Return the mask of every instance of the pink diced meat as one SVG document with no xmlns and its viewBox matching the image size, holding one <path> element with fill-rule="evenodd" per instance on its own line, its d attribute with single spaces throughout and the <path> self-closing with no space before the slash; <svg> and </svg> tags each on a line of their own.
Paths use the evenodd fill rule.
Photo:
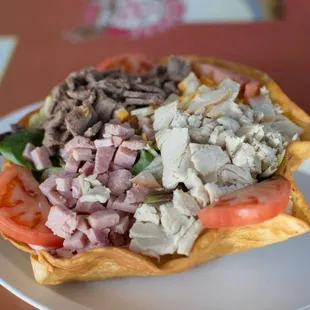
<svg viewBox="0 0 310 310">
<path fill-rule="evenodd" d="M 78 149 L 74 149 L 72 153 L 73 158 L 77 161 L 93 161 L 94 157 L 94 154 L 93 154 L 91 149 L 76 148 Z"/>
<path fill-rule="evenodd" d="M 146 147 L 146 143 L 142 140 L 130 140 L 126 141 L 123 141 L 122 146 L 127 148 L 131 150 L 141 150 L 145 148 Z"/>
<path fill-rule="evenodd" d="M 112 195 L 110 195 L 110 198 L 107 203 L 107 208 L 112 208 L 113 203 L 116 199 L 116 197 Z"/>
<path fill-rule="evenodd" d="M 108 134 L 121 137 L 125 139 L 129 138 L 134 135 L 134 129 L 129 127 L 124 124 L 114 124 L 109 123 L 105 124 L 105 133 Z"/>
<path fill-rule="evenodd" d="M 31 151 L 33 151 L 36 147 L 31 143 L 27 143 L 23 152 L 23 157 L 32 162 Z"/>
<path fill-rule="evenodd" d="M 95 148 L 94 142 L 90 139 L 82 136 L 76 136 L 66 144 L 64 149 L 62 153 L 63 158 L 65 159 L 69 158 L 70 155 L 72 155 L 73 150 L 77 148 L 81 148 L 94 150 Z"/>
<path fill-rule="evenodd" d="M 114 163 L 115 164 L 123 167 L 124 168 L 131 169 L 135 161 L 138 154 L 138 151 L 128 149 L 128 148 L 121 146 L 120 146 L 117 151 L 115 156 Z"/>
<path fill-rule="evenodd" d="M 98 202 L 84 202 L 78 201 L 76 206 L 74 210 L 76 212 L 80 213 L 91 214 L 100 210 L 106 209 L 105 208 L 102 204 L 97 201 Z"/>
<path fill-rule="evenodd" d="M 124 245 L 125 242 L 124 239 L 123 235 L 119 234 L 115 232 L 111 232 L 109 235 L 110 241 L 112 245 L 116 246 L 120 246 Z"/>
<path fill-rule="evenodd" d="M 103 147 L 109 147 L 114 145 L 114 143 L 112 137 L 108 137 L 110 138 L 99 139 L 94 141 L 95 145 L 95 146 L 97 149 Z"/>
<path fill-rule="evenodd" d="M 49 213 L 47 221 L 45 225 L 52 230 L 53 233 L 58 236 L 64 238 L 69 238 L 73 232 L 74 232 L 77 227 L 78 223 L 78 219 L 76 214 L 65 207 L 57 205 L 58 206 L 52 206 Z"/>
<path fill-rule="evenodd" d="M 131 172 L 130 171 L 125 169 L 123 169 L 119 170 L 111 171 L 109 175 L 108 187 L 111 191 L 111 192 L 114 196 L 118 196 L 120 195 L 130 188 L 131 184 L 130 180 L 132 176 Z"/>
<path fill-rule="evenodd" d="M 32 161 L 34 164 L 37 170 L 42 170 L 47 168 L 52 167 L 52 163 L 49 157 L 50 156 L 48 151 L 46 147 L 42 146 L 43 147 L 37 147 L 33 150 L 30 153 Z"/>
<path fill-rule="evenodd" d="M 77 200 L 80 196 L 81 198 L 82 193 L 79 180 L 78 178 L 73 178 L 72 183 L 72 194 L 73 198 L 77 198 Z"/>
<path fill-rule="evenodd" d="M 94 169 L 95 165 L 94 163 L 89 162 L 85 162 L 83 166 L 79 169 L 79 172 L 85 175 L 85 176 L 89 176 L 89 175 L 93 174 Z"/>
<path fill-rule="evenodd" d="M 117 224 L 118 223 L 120 218 L 118 214 L 114 210 L 110 209 L 105 209 L 107 210 L 98 211 L 94 213 L 91 214 L 88 218 L 88 219 L 90 226 L 97 230 L 98 230 L 111 227 Z"/>
<path fill-rule="evenodd" d="M 65 172 L 68 173 L 76 173 L 78 170 L 80 163 L 80 162 L 75 160 L 72 155 L 70 155 L 66 163 L 65 168 Z"/>
<path fill-rule="evenodd" d="M 124 216 L 126 217 L 122 217 L 117 225 L 114 226 L 114 230 L 116 233 L 123 234 L 128 231 L 129 225 L 129 216 Z"/>
<path fill-rule="evenodd" d="M 126 212 L 131 213 L 135 213 L 136 209 L 138 208 L 138 204 L 129 204 L 124 201 L 125 199 L 125 194 L 121 195 L 113 202 L 112 209 L 120 210 Z"/>
<path fill-rule="evenodd" d="M 105 174 L 100 174 L 97 176 L 97 180 L 103 185 L 107 187 L 108 183 L 109 176 L 108 173 L 103 173 Z"/>
<path fill-rule="evenodd" d="M 48 199 L 51 204 L 54 205 L 67 206 L 67 201 L 65 197 L 64 197 L 56 191 L 54 190 L 53 190 L 44 195 L 48 198 Z"/>
<path fill-rule="evenodd" d="M 97 151 L 95 160 L 95 164 L 94 173 L 98 173 L 98 174 L 107 172 L 109 169 L 110 164 L 113 158 L 115 152 L 115 148 L 113 147 L 101 147 L 103 148 L 98 148 Z"/>
<path fill-rule="evenodd" d="M 73 235 L 65 239 L 63 244 L 65 249 L 74 250 L 82 249 L 86 246 L 88 242 L 88 238 L 87 237 L 84 233 L 80 231 L 76 231 Z"/>
<path fill-rule="evenodd" d="M 120 166 L 115 164 L 112 162 L 110 165 L 110 170 L 114 171 L 117 170 L 123 169 L 124 168 Z"/>
<path fill-rule="evenodd" d="M 56 189 L 63 192 L 70 191 L 72 186 L 72 177 L 66 176 L 62 177 L 57 177 L 55 181 L 56 181 Z"/>
<path fill-rule="evenodd" d="M 58 249 L 56 249 L 56 253 L 59 258 L 66 258 L 68 259 L 72 257 L 73 255 L 72 250 L 65 249 L 63 246 L 62 248 Z"/>
<path fill-rule="evenodd" d="M 149 192 L 149 189 L 145 187 L 141 186 L 137 185 L 139 186 L 134 186 L 126 192 L 126 197 L 124 202 L 129 203 L 129 204 L 140 203 L 144 201 L 144 199 Z"/>
<path fill-rule="evenodd" d="M 110 244 L 108 236 L 110 229 L 96 230 L 93 228 L 91 228 L 87 230 L 86 234 L 90 242 L 95 245 L 98 244 L 102 244 L 106 245 L 106 246 Z"/>
<path fill-rule="evenodd" d="M 56 175 L 52 175 L 39 185 L 39 187 L 41 191 L 44 195 L 48 194 L 49 192 L 55 189 L 56 189 L 56 180 L 57 176 Z"/>
<path fill-rule="evenodd" d="M 86 216 L 82 215 L 78 215 L 78 221 L 77 230 L 78 230 L 86 234 L 86 233 L 89 228 L 88 222 L 87 221 Z"/>
</svg>

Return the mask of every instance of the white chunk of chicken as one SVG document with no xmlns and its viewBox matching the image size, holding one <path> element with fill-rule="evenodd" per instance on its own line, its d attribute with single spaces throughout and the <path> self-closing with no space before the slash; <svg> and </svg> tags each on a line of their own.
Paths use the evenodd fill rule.
<svg viewBox="0 0 310 310">
<path fill-rule="evenodd" d="M 191 158 L 196 170 L 203 176 L 213 173 L 217 171 L 226 164 L 231 162 L 227 152 L 223 151 L 219 146 L 208 145 L 204 145 L 192 143 L 190 143 L 190 150 L 192 155 Z"/>
<path fill-rule="evenodd" d="M 180 82 L 178 86 L 181 91 L 182 91 L 184 95 L 195 92 L 199 87 L 201 85 L 200 81 L 194 72 L 190 72 L 188 76 Z"/>
<path fill-rule="evenodd" d="M 197 202 L 192 196 L 187 193 L 184 192 L 180 189 L 178 189 L 174 191 L 173 196 L 173 204 L 174 208 L 175 208 L 183 214 L 189 216 L 196 215 L 200 208 Z"/>
<path fill-rule="evenodd" d="M 172 203 L 168 203 L 160 206 L 161 218 L 161 223 L 165 232 L 169 235 L 174 235 L 178 233 L 180 231 L 181 227 L 185 225 L 188 220 L 188 217 L 181 213 L 178 209 L 174 208 L 173 204 Z"/>
<path fill-rule="evenodd" d="M 178 108 L 178 102 L 172 102 L 172 103 L 162 106 L 155 111 L 154 114 L 154 120 L 153 127 L 155 131 L 158 131 L 164 129 L 169 128 L 170 125 L 172 121 L 176 115 Z"/>
<path fill-rule="evenodd" d="M 138 222 L 148 222 L 156 224 L 154 225 L 159 225 L 160 223 L 160 217 L 158 213 L 156 208 L 154 206 L 147 204 L 142 204 L 136 211 L 134 215 L 134 216 Z"/>
<path fill-rule="evenodd" d="M 164 136 L 164 140 L 161 151 L 163 167 L 163 177 L 162 179 L 164 188 L 175 188 L 179 182 L 180 178 L 178 177 L 178 173 L 180 173 L 179 168 L 188 147 L 189 141 L 189 136 L 187 128 L 173 128 L 170 134 Z"/>
<path fill-rule="evenodd" d="M 231 118 L 224 116 L 220 117 L 216 120 L 220 125 L 221 125 L 225 127 L 225 129 L 231 130 L 235 133 L 240 127 L 239 123 L 235 120 Z"/>
<path fill-rule="evenodd" d="M 219 178 L 219 182 L 224 185 L 229 185 L 236 184 L 238 183 L 247 185 L 252 184 L 257 181 L 251 176 L 250 169 L 248 168 L 244 168 L 240 167 L 230 164 L 226 164 L 218 173 Z"/>
</svg>

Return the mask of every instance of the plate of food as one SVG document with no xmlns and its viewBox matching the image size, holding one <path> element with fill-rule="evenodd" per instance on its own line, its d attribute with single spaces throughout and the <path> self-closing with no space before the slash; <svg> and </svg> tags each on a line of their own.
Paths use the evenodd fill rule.
<svg viewBox="0 0 310 310">
<path fill-rule="evenodd" d="M 171 56 L 152 61 L 141 55 L 122 55 L 102 61 L 97 67 L 89 67 L 69 74 L 65 80 L 54 87 L 44 102 L 18 111 L 2 119 L 0 149 L 3 158 L 0 179 L 1 284 L 37 308 L 48 309 L 145 309 L 225 309 L 229 308 L 274 309 L 304 309 L 310 302 L 307 291 L 310 219 L 307 184 L 310 176 L 310 117 L 286 96 L 277 84 L 266 74 L 246 66 L 212 58 L 189 56 Z"/>
</svg>

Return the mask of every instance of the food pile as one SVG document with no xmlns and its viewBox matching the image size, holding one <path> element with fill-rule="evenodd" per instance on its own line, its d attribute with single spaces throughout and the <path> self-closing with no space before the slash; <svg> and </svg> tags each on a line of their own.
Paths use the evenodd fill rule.
<svg viewBox="0 0 310 310">
<path fill-rule="evenodd" d="M 208 64 L 191 63 L 187 60 L 171 56 L 166 64 L 150 64 L 148 70 L 129 72 L 118 68 L 98 69 L 92 67 L 70 74 L 66 80 L 54 88 L 42 108 L 29 119 L 29 128 L 15 128 L 15 132 L 2 136 L 0 151 L 13 164 L 0 175 L 2 186 L 0 218 L 0 230 L 11 238 L 24 242 L 37 251 L 46 250 L 56 257 L 65 258 L 99 247 L 128 247 L 131 251 L 156 258 L 169 254 L 190 255 L 193 245 L 203 229 L 241 226 L 260 223 L 284 212 L 291 213 L 290 182 L 283 177 L 272 177 L 282 162 L 288 145 L 298 140 L 303 130 L 283 114 L 282 108 L 272 103 L 267 88 L 255 80 L 234 72 Z"/>
</svg>

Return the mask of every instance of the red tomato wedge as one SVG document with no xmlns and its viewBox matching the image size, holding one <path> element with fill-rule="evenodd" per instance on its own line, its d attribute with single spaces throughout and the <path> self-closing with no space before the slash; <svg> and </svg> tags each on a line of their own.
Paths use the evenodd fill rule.
<svg viewBox="0 0 310 310">
<path fill-rule="evenodd" d="M 45 226 L 50 208 L 50 206 L 47 200 L 40 191 L 38 182 L 34 178 L 29 170 L 23 167 L 13 165 L 3 171 L 0 175 L 0 231 L 4 233 L 15 240 L 35 245 L 47 247 L 55 247 L 62 246 L 63 240 L 53 234 L 51 230 Z"/>
<path fill-rule="evenodd" d="M 141 54 L 122 54 L 124 55 L 120 55 L 113 57 L 107 58 L 95 67 L 99 70 L 105 70 L 115 68 L 121 68 L 124 72 L 133 74 L 138 73 L 143 73 L 149 71 L 152 67 L 152 61 L 150 60 L 145 56 Z"/>
<path fill-rule="evenodd" d="M 248 186 L 244 188 L 233 192 L 220 198 L 221 199 L 208 207 L 199 211 L 198 216 L 200 219 L 203 226 L 210 228 L 223 228 L 243 226 L 260 223 L 276 216 L 282 212 L 286 207 L 288 203 L 291 189 L 290 182 L 284 177 L 280 176 L 276 176 L 262 182 Z"/>
</svg>

